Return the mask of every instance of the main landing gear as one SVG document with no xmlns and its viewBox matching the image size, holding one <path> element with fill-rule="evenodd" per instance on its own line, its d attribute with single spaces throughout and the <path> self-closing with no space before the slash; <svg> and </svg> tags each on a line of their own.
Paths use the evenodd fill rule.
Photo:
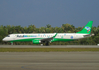
<svg viewBox="0 0 99 70">
<path fill-rule="evenodd" d="M 45 45 L 48 46 L 49 46 L 49 42 L 46 42 Z"/>
<path fill-rule="evenodd" d="M 46 43 L 42 43 L 41 46 L 49 46 L 51 44 L 48 42 L 44 42 Z"/>
</svg>

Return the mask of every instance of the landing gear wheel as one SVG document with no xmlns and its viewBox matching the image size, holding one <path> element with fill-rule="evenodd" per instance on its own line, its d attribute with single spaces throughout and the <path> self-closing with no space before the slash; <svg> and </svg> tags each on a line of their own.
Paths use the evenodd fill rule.
<svg viewBox="0 0 99 70">
<path fill-rule="evenodd" d="M 40 45 L 43 46 L 43 44 Z"/>
<path fill-rule="evenodd" d="M 49 42 L 46 42 L 45 45 L 48 46 L 49 46 Z"/>
</svg>

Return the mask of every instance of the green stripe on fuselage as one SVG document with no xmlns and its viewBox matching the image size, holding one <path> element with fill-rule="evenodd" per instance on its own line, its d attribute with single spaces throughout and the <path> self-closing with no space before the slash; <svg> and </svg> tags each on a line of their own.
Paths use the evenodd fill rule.
<svg viewBox="0 0 99 70">
<path fill-rule="evenodd" d="M 40 40 L 41 39 L 45 39 L 43 38 L 27 38 L 29 39 L 24 39 L 12 40 L 8 42 L 32 42 L 32 40 L 36 39 Z M 62 41 L 66 42 L 67 41 L 72 41 L 76 39 L 67 39 L 57 38 L 53 38 L 55 39 L 51 40 L 51 42 Z"/>
<path fill-rule="evenodd" d="M 69 41 L 74 41 L 76 39 L 67 39 L 57 38 L 53 38 L 55 39 L 51 40 L 51 42 L 62 41 L 66 42 Z"/>
<path fill-rule="evenodd" d="M 32 40 L 37 39 L 43 39 L 41 38 L 28 38 L 26 39 L 22 39 L 12 40 L 9 42 L 32 42 Z"/>
</svg>

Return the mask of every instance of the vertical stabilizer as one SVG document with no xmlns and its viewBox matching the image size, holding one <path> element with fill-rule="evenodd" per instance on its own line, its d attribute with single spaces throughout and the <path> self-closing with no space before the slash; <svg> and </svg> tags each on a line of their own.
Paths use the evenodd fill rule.
<svg viewBox="0 0 99 70">
<path fill-rule="evenodd" d="M 86 34 L 90 34 L 91 32 L 93 21 L 89 21 L 86 25 L 81 31 L 80 31 L 76 33 Z"/>
</svg>

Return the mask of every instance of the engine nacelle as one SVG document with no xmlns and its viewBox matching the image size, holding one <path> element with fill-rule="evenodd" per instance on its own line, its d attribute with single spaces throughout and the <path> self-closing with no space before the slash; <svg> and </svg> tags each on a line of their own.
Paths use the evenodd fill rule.
<svg viewBox="0 0 99 70">
<path fill-rule="evenodd" d="M 42 42 L 39 40 L 33 40 L 33 42 L 32 40 L 33 44 L 40 44 Z"/>
<path fill-rule="evenodd" d="M 55 42 L 59 40 L 56 39 L 53 39 L 49 42 L 52 43 L 50 42 Z"/>
</svg>

